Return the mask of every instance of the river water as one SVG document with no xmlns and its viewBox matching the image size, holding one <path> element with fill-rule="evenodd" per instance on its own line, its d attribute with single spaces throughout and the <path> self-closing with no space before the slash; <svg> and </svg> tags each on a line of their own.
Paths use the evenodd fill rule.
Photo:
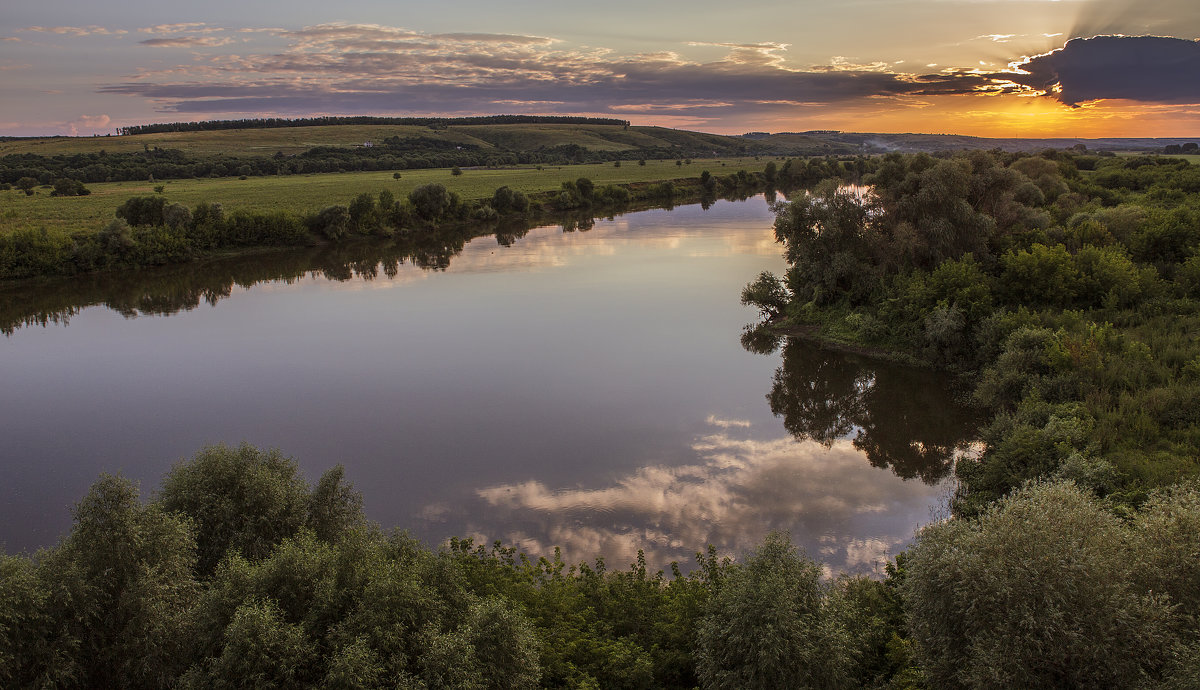
<svg viewBox="0 0 1200 690">
<path fill-rule="evenodd" d="M 150 496 L 169 467 L 210 442 L 278 447 L 312 479 L 337 462 L 363 496 L 367 517 L 437 544 L 454 535 L 504 541 L 539 555 L 559 546 L 571 562 L 599 555 L 621 568 L 643 548 L 652 566 L 688 561 L 709 542 L 728 555 L 743 553 L 772 529 L 789 530 L 795 542 L 835 571 L 871 571 L 941 510 L 953 457 L 967 449 L 975 426 L 970 414 L 954 404 L 946 381 L 930 373 L 841 354 L 796 340 L 765 356 L 744 350 L 738 336 L 757 314 L 738 303 L 741 287 L 763 270 L 784 270 L 766 202 L 758 199 L 636 212 L 580 226 L 534 228 L 521 236 L 475 238 L 429 251 L 378 257 L 369 251 L 309 250 L 194 264 L 131 277 L 101 277 L 0 293 L 7 335 L 0 338 L 0 468 L 0 541 L 10 553 L 51 545 L 70 528 L 70 509 L 102 471 L 131 477 Z"/>
</svg>

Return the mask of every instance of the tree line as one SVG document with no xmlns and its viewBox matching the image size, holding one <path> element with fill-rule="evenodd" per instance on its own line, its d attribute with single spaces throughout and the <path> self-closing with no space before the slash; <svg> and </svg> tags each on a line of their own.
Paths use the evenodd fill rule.
<svg viewBox="0 0 1200 690">
<path fill-rule="evenodd" d="M 304 118 L 255 118 L 247 119 L 145 124 L 116 128 L 117 135 L 130 135 L 175 132 L 206 131 L 237 129 L 261 129 L 341 125 L 386 125 L 439 127 L 477 125 L 534 124 L 607 125 L 630 126 L 629 121 L 611 118 L 568 116 L 495 115 L 457 118 L 436 117 L 331 116 Z"/>
<path fill-rule="evenodd" d="M 104 151 L 46 156 L 35 154 L 10 154 L 0 157 L 0 184 L 15 185 L 26 179 L 33 185 L 47 185 L 61 179 L 82 183 L 227 177 L 241 177 L 462 167 L 500 167 L 522 165 L 561 165 L 643 160 L 668 160 L 704 155 L 735 155 L 743 152 L 739 147 L 699 145 L 642 148 L 625 151 L 594 151 L 576 144 L 564 144 L 529 150 L 485 149 L 477 145 L 461 145 L 430 137 L 388 137 L 377 145 L 369 147 L 315 147 L 293 155 L 278 152 L 272 156 L 193 156 L 179 150 L 147 146 L 144 151 L 112 153 Z"/>
<path fill-rule="evenodd" d="M 972 518 L 928 526 L 880 579 L 824 575 L 821 565 L 797 551 L 785 534 L 773 534 L 738 561 L 701 550 L 691 571 L 650 572 L 643 557 L 619 570 L 601 560 L 568 565 L 556 554 L 528 555 L 498 543 L 488 546 L 456 538 L 435 551 L 399 531 L 385 531 L 365 520 L 359 497 L 338 465 L 310 484 L 281 452 L 242 447 L 209 446 L 173 467 L 150 497 L 123 478 L 103 475 L 74 508 L 74 525 L 59 545 L 28 556 L 0 555 L 0 683 L 6 687 L 253 688 L 779 688 L 1192 687 L 1200 679 L 1194 617 L 1200 603 L 1195 586 L 1200 487 L 1193 483 L 1154 493 L 1133 519 L 1120 519 L 1089 492 L 1070 482 L 1031 483 Z M 1028 531 L 1031 515 L 1045 521 L 1046 529 Z"/>
<path fill-rule="evenodd" d="M 717 195 L 747 194 L 761 189 L 766 178 L 740 170 L 731 176 L 707 176 L 705 180 L 596 186 L 588 177 L 562 183 L 560 190 L 529 197 L 504 185 L 486 199 L 464 199 L 438 182 L 421 185 L 399 200 L 392 192 L 361 193 L 345 205 L 333 205 L 310 213 L 226 211 L 219 202 L 205 202 L 190 208 L 157 195 L 128 198 L 115 211 L 116 218 L 99 230 L 52 234 L 44 228 L 22 228 L 0 236 L 0 279 L 63 276 L 185 262 L 221 250 L 267 247 L 297 247 L 362 238 L 392 238 L 419 235 L 457 237 L 457 225 L 483 224 L 495 232 L 495 224 L 507 218 L 550 213 L 621 210 L 629 202 L 646 201 L 667 205 L 685 197 L 709 202 Z"/>
</svg>

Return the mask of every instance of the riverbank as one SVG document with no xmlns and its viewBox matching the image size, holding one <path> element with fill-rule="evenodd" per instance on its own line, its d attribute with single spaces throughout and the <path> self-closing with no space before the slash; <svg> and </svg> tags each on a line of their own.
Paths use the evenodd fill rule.
<svg viewBox="0 0 1200 690">
<path fill-rule="evenodd" d="M 158 187 L 169 201 L 191 207 L 204 202 L 220 202 L 226 211 L 310 213 L 332 204 L 345 204 L 358 193 L 387 191 L 401 199 L 423 184 L 439 183 L 466 200 L 480 200 L 491 196 L 495 189 L 504 185 L 528 195 L 551 192 L 561 188 L 562 183 L 586 177 L 597 185 L 650 183 L 698 178 L 705 169 L 720 177 L 744 169 L 751 173 L 762 172 L 772 159 L 736 158 L 682 160 L 678 166 L 675 160 L 647 160 L 643 166 L 634 161 L 623 161 L 619 167 L 611 163 L 568 165 L 529 165 L 494 168 L 462 168 L 462 175 L 454 175 L 452 168 L 266 176 L 245 178 L 231 177 L 125 182 L 87 183 L 88 196 L 52 197 L 49 186 L 38 187 L 30 197 L 18 189 L 0 191 L 0 236 L 22 229 L 46 229 L 52 235 L 97 231 L 114 218 L 117 207 L 130 197 L 155 194 Z"/>
<path fill-rule="evenodd" d="M 155 194 L 127 198 L 113 208 L 114 198 L 91 209 L 112 207 L 116 220 L 90 230 L 30 226 L 0 234 L 0 280 L 31 279 L 182 263 L 218 253 L 274 247 L 298 247 L 340 242 L 359 237 L 460 233 L 463 225 L 487 227 L 498 222 L 543 223 L 564 212 L 599 217 L 626 210 L 630 204 L 694 203 L 720 196 L 744 197 L 774 185 L 773 162 L 761 162 L 763 173 L 740 168 L 723 175 L 701 170 L 697 177 L 669 177 L 666 166 L 631 166 L 651 169 L 625 175 L 618 166 L 571 166 L 523 179 L 443 171 L 449 180 L 416 184 L 435 177 L 430 173 L 413 180 L 401 176 L 403 196 L 392 190 L 350 189 L 342 179 L 334 187 L 348 191 L 338 204 L 314 206 L 314 197 L 291 185 L 296 194 L 255 194 L 254 199 L 273 198 L 275 206 L 244 206 L 245 197 L 236 195 L 232 204 L 217 196 L 201 199 L 192 207 L 161 185 Z M 68 209 L 93 197 L 54 198 Z M 85 213 L 63 220 L 83 229 L 81 218 L 95 219 Z M 270 178 L 276 185 L 294 182 L 295 177 Z M 514 182 L 488 189 L 486 180 Z M 701 165 L 680 163 L 675 173 Z M 265 178 L 245 181 L 261 188 Z M 597 179 L 574 175 L 585 172 L 598 174 Z M 329 199 L 317 193 L 315 200 Z"/>
</svg>

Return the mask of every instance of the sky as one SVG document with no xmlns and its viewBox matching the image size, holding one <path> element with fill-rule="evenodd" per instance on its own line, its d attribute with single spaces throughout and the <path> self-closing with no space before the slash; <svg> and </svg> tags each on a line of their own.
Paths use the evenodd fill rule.
<svg viewBox="0 0 1200 690">
<path fill-rule="evenodd" d="M 194 120 L 335 115 L 583 114 L 727 134 L 825 129 L 866 132 L 915 132 L 1011 137 L 1200 136 L 1200 1 L 1187 0 L 741 0 L 737 2 L 492 0 L 364 0 L 268 2 L 135 0 L 107 4 L 82 0 L 45 0 L 10 4 L 0 16 L 0 135 L 107 134 L 119 126 Z"/>
</svg>

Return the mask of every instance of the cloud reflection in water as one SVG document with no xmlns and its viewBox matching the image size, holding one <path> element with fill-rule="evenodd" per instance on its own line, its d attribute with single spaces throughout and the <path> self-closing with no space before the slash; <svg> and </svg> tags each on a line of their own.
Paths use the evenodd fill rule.
<svg viewBox="0 0 1200 690">
<path fill-rule="evenodd" d="M 836 571 L 872 571 L 885 556 L 903 547 L 918 524 L 930 520 L 930 506 L 938 503 L 945 492 L 944 485 L 901 479 L 890 471 L 872 466 L 864 452 L 845 439 L 826 444 L 789 437 L 758 439 L 742 423 L 713 417 L 708 421 L 718 430 L 696 439 L 692 446 L 698 462 L 676 466 L 650 466 L 616 478 L 607 487 L 556 489 L 535 480 L 489 487 L 476 493 L 487 505 L 488 522 L 513 526 L 506 534 L 492 535 L 534 554 L 549 553 L 558 545 L 570 563 L 602 554 L 615 567 L 632 562 L 639 548 L 646 549 L 649 562 L 663 566 L 673 560 L 688 564 L 697 550 L 713 543 L 721 553 L 738 554 L 761 541 L 770 530 L 789 530 L 797 542 Z"/>
</svg>

